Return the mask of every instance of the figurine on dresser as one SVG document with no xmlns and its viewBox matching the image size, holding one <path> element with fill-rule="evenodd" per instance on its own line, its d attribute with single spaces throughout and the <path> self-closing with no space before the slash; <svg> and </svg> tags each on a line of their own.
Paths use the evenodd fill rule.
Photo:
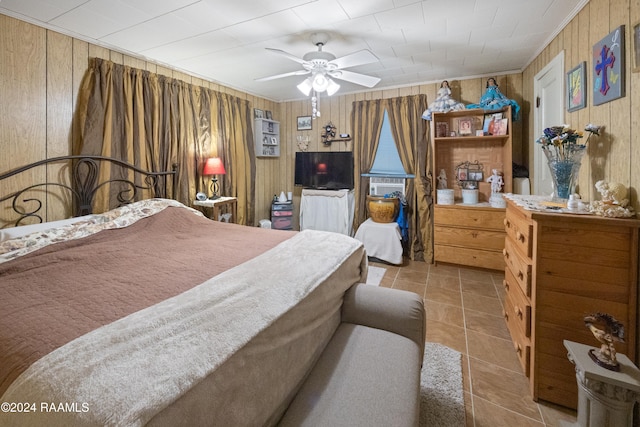
<svg viewBox="0 0 640 427">
<path fill-rule="evenodd" d="M 498 208 L 506 208 L 506 203 L 502 196 L 502 189 L 504 185 L 504 180 L 501 173 L 496 169 L 492 169 L 492 175 L 487 178 L 487 182 L 491 184 L 491 195 L 489 200 L 491 207 Z"/>
<path fill-rule="evenodd" d="M 444 169 L 441 169 L 439 176 L 437 177 L 438 185 L 437 189 L 447 189 L 448 187 L 446 172 Z"/>
</svg>

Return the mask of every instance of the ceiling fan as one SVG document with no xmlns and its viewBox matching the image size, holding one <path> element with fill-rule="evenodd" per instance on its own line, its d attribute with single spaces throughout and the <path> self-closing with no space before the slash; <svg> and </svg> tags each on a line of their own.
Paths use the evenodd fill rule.
<svg viewBox="0 0 640 427">
<path fill-rule="evenodd" d="M 312 89 L 316 92 L 322 92 L 326 91 L 329 96 L 333 95 L 341 86 L 332 79 L 341 80 L 372 88 L 382 79 L 346 70 L 344 69 L 378 61 L 377 57 L 370 51 L 365 49 L 338 58 L 334 55 L 322 50 L 329 37 L 327 33 L 322 32 L 312 34 L 311 39 L 319 50 L 306 53 L 301 59 L 280 49 L 266 48 L 268 50 L 286 57 L 302 65 L 304 69 L 256 79 L 256 81 L 266 81 L 290 76 L 311 74 L 303 82 L 297 85 L 298 89 L 306 96 L 310 94 Z"/>
</svg>

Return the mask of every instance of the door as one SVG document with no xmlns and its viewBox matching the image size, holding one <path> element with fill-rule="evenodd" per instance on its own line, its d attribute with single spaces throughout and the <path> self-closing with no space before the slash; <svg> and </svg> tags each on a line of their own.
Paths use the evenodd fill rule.
<svg viewBox="0 0 640 427">
<path fill-rule="evenodd" d="M 531 194 L 542 195 L 553 195 L 553 183 L 542 148 L 534 141 L 542 134 L 544 129 L 551 126 L 564 124 L 564 51 L 559 54 L 534 77 L 534 85 L 535 106 L 534 111 L 534 136 L 530 146 L 530 154 L 533 149 L 533 155 L 529 157 L 533 159 L 532 178 L 531 182 L 532 188 Z"/>
</svg>

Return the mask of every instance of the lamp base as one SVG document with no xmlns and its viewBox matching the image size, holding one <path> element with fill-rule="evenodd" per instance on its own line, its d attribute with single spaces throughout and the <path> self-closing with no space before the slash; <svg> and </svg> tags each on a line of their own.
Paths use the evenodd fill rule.
<svg viewBox="0 0 640 427">
<path fill-rule="evenodd" d="M 219 193 L 219 185 L 218 180 L 215 176 L 212 180 L 210 187 L 211 191 L 212 191 L 212 195 L 209 199 L 209 200 L 213 200 L 217 199 L 221 197 Z"/>
</svg>

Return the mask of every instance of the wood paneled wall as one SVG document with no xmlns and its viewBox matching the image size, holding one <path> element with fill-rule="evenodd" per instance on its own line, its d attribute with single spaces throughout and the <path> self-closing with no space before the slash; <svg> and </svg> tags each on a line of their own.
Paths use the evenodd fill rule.
<svg viewBox="0 0 640 427">
<path fill-rule="evenodd" d="M 589 157 L 583 160 L 579 182 L 579 191 L 584 199 L 591 200 L 599 198 L 594 186 L 597 181 L 602 179 L 612 182 L 619 182 L 630 187 L 631 202 L 637 212 L 640 207 L 637 194 L 640 187 L 640 131 L 638 110 L 640 110 L 640 73 L 632 71 L 632 58 L 631 53 L 633 48 L 631 26 L 640 21 L 640 0 L 591 0 L 523 72 L 524 87 L 523 96 L 533 107 L 533 83 L 535 75 L 553 58 L 564 50 L 566 72 L 585 60 L 587 64 L 587 107 L 571 113 L 565 112 L 565 123 L 579 129 L 590 123 L 606 126 L 602 137 L 590 140 Z M 625 25 L 626 54 L 625 59 L 625 75 L 626 96 L 598 106 L 592 106 L 593 100 L 591 86 L 593 81 L 592 46 L 620 25 Z M 533 159 L 533 150 L 541 148 L 534 143 L 538 136 L 534 134 L 534 113 L 527 114 L 524 125 L 525 137 L 525 153 L 527 159 Z"/>
</svg>

